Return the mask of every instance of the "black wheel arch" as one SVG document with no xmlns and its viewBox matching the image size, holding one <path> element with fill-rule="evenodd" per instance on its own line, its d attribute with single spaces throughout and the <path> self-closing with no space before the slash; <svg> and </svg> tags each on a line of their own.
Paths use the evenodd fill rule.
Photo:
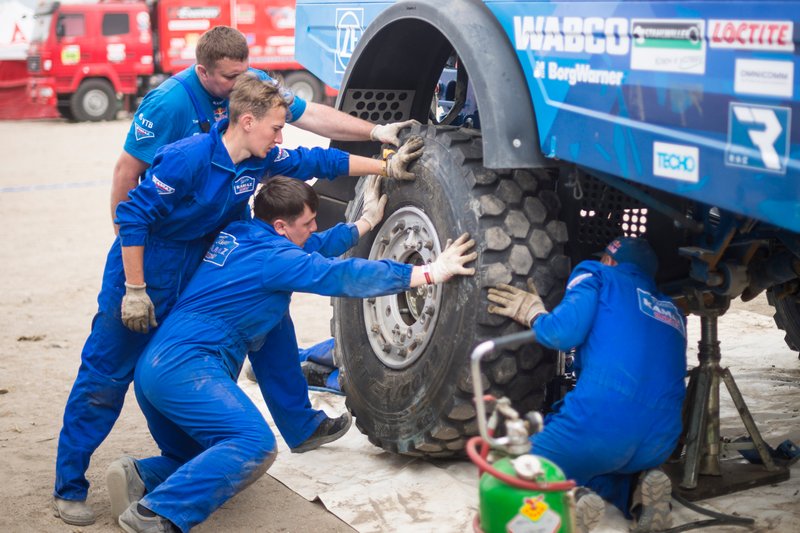
<svg viewBox="0 0 800 533">
<path fill-rule="evenodd" d="M 357 89 L 386 89 L 415 91 L 408 117 L 426 123 L 435 85 L 451 52 L 455 51 L 468 73 L 480 109 L 485 167 L 495 169 L 550 167 L 541 152 L 533 105 L 527 91 L 525 77 L 514 50 L 496 18 L 480 0 L 410 0 L 398 2 L 378 15 L 361 36 L 345 73 L 336 107 L 345 112 L 354 111 L 343 107 L 347 91 Z M 352 182 L 322 183 L 318 192 L 344 203 L 353 197 Z M 361 155 L 370 156 L 378 152 L 374 142 L 332 142 L 333 146 Z M 344 214 L 340 207 L 339 218 Z"/>
</svg>

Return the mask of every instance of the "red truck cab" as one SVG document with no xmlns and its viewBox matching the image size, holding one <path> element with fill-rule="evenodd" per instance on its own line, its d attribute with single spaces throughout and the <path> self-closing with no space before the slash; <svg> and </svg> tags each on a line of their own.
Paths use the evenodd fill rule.
<svg viewBox="0 0 800 533">
<path fill-rule="evenodd" d="M 119 107 L 119 100 L 124 95 L 136 95 L 145 79 L 154 73 L 152 34 L 147 6 L 142 2 L 117 1 L 92 4 L 61 4 L 57 2 L 40 4 L 35 14 L 35 26 L 28 53 L 29 95 L 34 101 L 56 105 L 62 116 L 71 119 L 85 121 L 109 120 L 115 117 Z"/>
</svg>

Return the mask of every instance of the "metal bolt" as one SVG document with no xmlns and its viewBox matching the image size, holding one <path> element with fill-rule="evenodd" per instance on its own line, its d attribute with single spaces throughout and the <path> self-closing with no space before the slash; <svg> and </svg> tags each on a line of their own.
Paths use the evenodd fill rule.
<svg viewBox="0 0 800 533">
<path fill-rule="evenodd" d="M 512 143 L 513 147 L 518 148 L 522 145 L 522 143 L 520 139 L 516 138 L 512 140 Z"/>
<path fill-rule="evenodd" d="M 388 353 L 391 351 L 391 348 L 390 344 L 386 343 L 382 343 L 381 348 L 383 352 Z"/>
<path fill-rule="evenodd" d="M 396 232 L 404 229 L 406 225 L 404 219 L 403 221 L 402 219 L 397 221 L 397 222 L 392 229 L 392 232 Z"/>
<path fill-rule="evenodd" d="M 380 326 L 377 324 L 373 324 L 370 329 L 372 333 L 379 333 L 380 331 Z"/>
<path fill-rule="evenodd" d="M 408 352 L 406 348 L 399 348 L 397 352 L 397 356 L 400 357 L 406 357 L 406 356 Z"/>
<path fill-rule="evenodd" d="M 426 306 L 423 311 L 424 313 L 432 316 L 433 315 L 435 310 L 434 307 L 429 305 L 430 306 Z"/>
<path fill-rule="evenodd" d="M 424 246 L 426 249 L 431 250 L 433 249 L 433 244 L 432 240 L 427 240 L 426 242 L 425 240 Z"/>
</svg>

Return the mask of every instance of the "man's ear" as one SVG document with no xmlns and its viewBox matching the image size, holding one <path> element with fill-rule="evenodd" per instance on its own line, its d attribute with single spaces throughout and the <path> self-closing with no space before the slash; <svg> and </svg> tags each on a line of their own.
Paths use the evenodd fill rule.
<svg viewBox="0 0 800 533">
<path fill-rule="evenodd" d="M 197 64 L 195 69 L 198 76 L 199 77 L 204 79 L 208 77 L 208 71 L 206 67 L 200 64 Z"/>
<path fill-rule="evenodd" d="M 286 221 L 282 219 L 276 219 L 272 224 L 276 232 L 277 233 L 283 236 L 287 236 L 287 227 L 288 225 Z"/>
<path fill-rule="evenodd" d="M 240 117 L 239 122 L 244 131 L 249 132 L 252 128 L 255 122 L 255 117 L 250 113 L 245 113 Z"/>
</svg>

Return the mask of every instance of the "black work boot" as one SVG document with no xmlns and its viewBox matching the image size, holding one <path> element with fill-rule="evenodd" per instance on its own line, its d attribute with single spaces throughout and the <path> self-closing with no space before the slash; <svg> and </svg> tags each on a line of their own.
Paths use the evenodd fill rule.
<svg viewBox="0 0 800 533">
<path fill-rule="evenodd" d="M 327 388 L 327 382 L 328 378 L 335 368 L 310 361 L 305 361 L 301 363 L 301 368 L 304 375 L 309 386 L 313 386 Z"/>
<path fill-rule="evenodd" d="M 319 425 L 315 431 L 306 440 L 296 447 L 290 449 L 292 453 L 303 453 L 317 448 L 325 444 L 336 440 L 345 435 L 353 422 L 350 413 L 346 413 L 336 418 L 326 417 Z"/>
</svg>

